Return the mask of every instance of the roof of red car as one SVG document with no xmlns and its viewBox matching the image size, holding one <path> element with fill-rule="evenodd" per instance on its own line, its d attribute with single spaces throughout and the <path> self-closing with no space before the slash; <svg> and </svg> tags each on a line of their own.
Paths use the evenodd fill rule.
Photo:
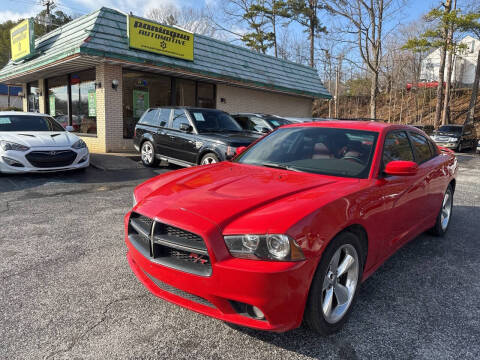
<svg viewBox="0 0 480 360">
<path fill-rule="evenodd" d="M 325 127 L 342 128 L 358 130 L 362 130 L 380 132 L 387 128 L 394 127 L 406 127 L 402 125 L 386 123 L 378 121 L 359 121 L 337 120 L 330 120 L 326 121 L 322 121 L 305 123 L 301 123 L 289 124 L 282 127 Z"/>
</svg>

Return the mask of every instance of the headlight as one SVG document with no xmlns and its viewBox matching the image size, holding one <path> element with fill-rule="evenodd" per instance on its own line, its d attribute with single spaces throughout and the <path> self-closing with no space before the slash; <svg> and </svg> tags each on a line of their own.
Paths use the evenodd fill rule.
<svg viewBox="0 0 480 360">
<path fill-rule="evenodd" d="M 241 258 L 252 259 L 271 260 L 292 261 L 296 261 L 305 259 L 303 252 L 294 239 L 284 234 L 270 234 L 264 235 L 247 234 L 241 235 L 224 236 L 225 242 L 232 256 Z"/>
<path fill-rule="evenodd" d="M 5 151 L 12 150 L 16 151 L 20 151 L 24 152 L 29 150 L 29 147 L 17 143 L 6 141 L 0 141 L 0 147 Z"/>
<path fill-rule="evenodd" d="M 80 149 L 85 148 L 87 147 L 85 142 L 81 139 L 80 139 L 74 143 L 71 147 L 74 149 Z"/>
<path fill-rule="evenodd" d="M 131 207 L 135 207 L 137 205 L 137 201 L 135 197 L 135 196 L 134 192 L 132 195 L 133 201 L 133 206 Z"/>
<path fill-rule="evenodd" d="M 448 142 L 457 142 L 458 140 L 458 138 L 452 137 L 451 136 L 448 140 Z"/>
</svg>

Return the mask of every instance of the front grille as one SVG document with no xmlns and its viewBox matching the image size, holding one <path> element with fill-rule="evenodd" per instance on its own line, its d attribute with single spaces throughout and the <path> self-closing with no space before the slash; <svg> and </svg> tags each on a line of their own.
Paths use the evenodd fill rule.
<svg viewBox="0 0 480 360">
<path fill-rule="evenodd" d="M 144 272 L 150 280 L 154 282 L 159 288 L 163 290 L 178 296 L 203 305 L 214 308 L 214 305 L 212 304 L 207 300 L 203 298 L 193 294 L 184 291 L 174 287 L 157 279 L 145 272 Z"/>
<path fill-rule="evenodd" d="M 204 241 L 199 235 L 154 220 L 137 213 L 132 213 L 130 217 L 128 229 L 128 236 L 131 243 L 146 257 L 162 265 L 183 271 L 203 276 L 210 276 L 212 271 L 211 264 L 207 249 Z"/>
<path fill-rule="evenodd" d="M 40 168 L 49 168 L 62 167 L 71 165 L 74 161 L 77 155 L 76 153 L 70 150 L 61 150 L 57 151 L 33 151 L 29 153 L 25 156 L 28 161 L 35 167 Z"/>
</svg>

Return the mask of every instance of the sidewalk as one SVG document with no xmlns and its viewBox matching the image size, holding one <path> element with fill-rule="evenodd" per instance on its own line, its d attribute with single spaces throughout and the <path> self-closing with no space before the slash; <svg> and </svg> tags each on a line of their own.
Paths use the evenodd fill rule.
<svg viewBox="0 0 480 360">
<path fill-rule="evenodd" d="M 104 154 L 94 153 L 90 153 L 90 163 L 92 167 L 102 170 L 116 170 L 139 169 L 144 168 L 140 160 L 140 155 L 133 153 L 108 153 Z"/>
</svg>

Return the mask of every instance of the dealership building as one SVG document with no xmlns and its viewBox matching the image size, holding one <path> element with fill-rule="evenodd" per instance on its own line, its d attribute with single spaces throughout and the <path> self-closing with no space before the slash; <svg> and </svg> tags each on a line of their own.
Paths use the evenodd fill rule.
<svg viewBox="0 0 480 360">
<path fill-rule="evenodd" d="M 93 13 L 76 19 L 37 39 L 33 38 L 32 22 L 27 22 L 12 33 L 12 59 L 0 72 L 0 82 L 23 87 L 21 95 L 24 110 L 51 114 L 64 126 L 71 125 L 93 152 L 120 152 L 133 150 L 134 125 L 147 107 L 174 105 L 215 108 L 230 112 L 259 112 L 294 117 L 311 117 L 313 99 L 319 98 L 330 99 L 331 96 L 322 84 L 315 69 L 254 52 L 242 47 L 201 35 L 189 33 L 177 28 L 169 27 L 104 7 Z"/>
</svg>

